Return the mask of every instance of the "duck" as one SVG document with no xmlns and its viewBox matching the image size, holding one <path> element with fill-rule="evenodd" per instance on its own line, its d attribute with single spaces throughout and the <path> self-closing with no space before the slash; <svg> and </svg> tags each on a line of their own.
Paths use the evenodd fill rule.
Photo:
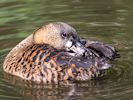
<svg viewBox="0 0 133 100">
<path fill-rule="evenodd" d="M 54 22 L 46 24 L 38 29 L 26 38 L 23 40 L 12 49 L 5 58 L 3 65 L 3 68 L 4 72 L 21 78 L 24 80 L 40 83 L 42 83 L 53 84 L 51 83 L 57 84 L 63 82 L 85 81 L 87 81 L 100 76 L 102 72 L 110 68 L 111 66 L 110 61 L 115 59 L 118 55 L 116 49 L 113 47 L 107 44 L 97 41 L 93 41 L 88 39 L 80 38 L 77 34 L 76 30 L 73 27 L 66 23 L 62 22 Z"/>
</svg>

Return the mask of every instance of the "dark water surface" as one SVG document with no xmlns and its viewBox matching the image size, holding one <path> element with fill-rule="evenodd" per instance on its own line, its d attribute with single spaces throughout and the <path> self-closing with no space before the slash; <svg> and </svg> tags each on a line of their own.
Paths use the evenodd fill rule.
<svg viewBox="0 0 133 100">
<path fill-rule="evenodd" d="M 133 1 L 131 0 L 0 0 L 0 67 L 0 100 L 60 100 L 62 99 L 79 100 L 133 100 Z M 9 75 L 4 73 L 2 69 L 2 64 L 5 56 L 6 56 L 10 49 L 14 47 L 17 43 L 30 34 L 38 27 L 48 22 L 52 22 L 54 21 L 61 21 L 66 22 L 74 26 L 81 37 L 85 37 L 89 39 L 103 41 L 112 45 L 116 47 L 121 55 L 121 58 L 113 62 L 113 68 L 109 70 L 107 75 L 101 79 L 93 80 L 88 82 L 76 83 L 72 85 L 68 86 L 48 85 L 41 85 L 33 84 L 26 82 L 18 78 Z"/>
</svg>

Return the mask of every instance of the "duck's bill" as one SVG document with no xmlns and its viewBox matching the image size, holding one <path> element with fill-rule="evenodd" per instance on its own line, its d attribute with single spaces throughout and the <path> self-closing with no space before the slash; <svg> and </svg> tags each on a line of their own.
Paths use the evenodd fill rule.
<svg viewBox="0 0 133 100">
<path fill-rule="evenodd" d="M 71 51 L 71 53 L 75 53 L 75 56 L 80 56 L 84 55 L 84 54 L 86 50 L 87 49 L 83 46 L 85 45 L 83 45 L 78 41 L 69 41 L 71 40 L 67 41 L 65 46 L 67 50 L 67 51 Z"/>
</svg>

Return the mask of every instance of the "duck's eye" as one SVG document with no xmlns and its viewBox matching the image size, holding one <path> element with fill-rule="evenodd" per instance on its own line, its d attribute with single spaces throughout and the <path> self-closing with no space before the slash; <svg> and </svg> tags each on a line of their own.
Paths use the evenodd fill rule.
<svg viewBox="0 0 133 100">
<path fill-rule="evenodd" d="M 62 34 L 63 37 L 67 37 L 67 34 L 66 33 L 62 33 Z"/>
</svg>

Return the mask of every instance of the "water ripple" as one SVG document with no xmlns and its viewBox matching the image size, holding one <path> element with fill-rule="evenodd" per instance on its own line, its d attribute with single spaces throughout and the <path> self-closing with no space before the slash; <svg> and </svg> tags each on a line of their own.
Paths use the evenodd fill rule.
<svg viewBox="0 0 133 100">
<path fill-rule="evenodd" d="M 116 27 L 114 26 L 119 27 L 124 26 L 124 24 L 122 24 L 115 22 L 91 22 L 87 24 L 94 27 L 97 26 L 103 26 L 107 27 L 109 26 L 113 26 Z"/>
</svg>

